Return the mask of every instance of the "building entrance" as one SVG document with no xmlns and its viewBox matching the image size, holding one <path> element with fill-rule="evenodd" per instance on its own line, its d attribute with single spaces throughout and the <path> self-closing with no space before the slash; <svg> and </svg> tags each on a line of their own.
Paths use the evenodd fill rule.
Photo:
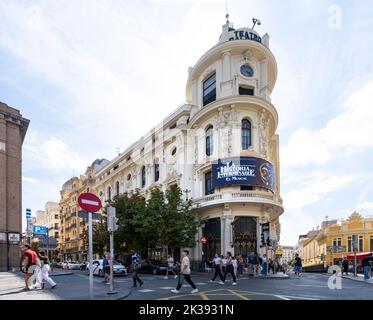
<svg viewBox="0 0 373 320">
<path fill-rule="evenodd" d="M 235 256 L 239 255 L 243 255 L 247 256 L 257 251 L 257 218 L 253 217 L 236 217 L 232 225 L 233 229 L 233 243 Z"/>
</svg>

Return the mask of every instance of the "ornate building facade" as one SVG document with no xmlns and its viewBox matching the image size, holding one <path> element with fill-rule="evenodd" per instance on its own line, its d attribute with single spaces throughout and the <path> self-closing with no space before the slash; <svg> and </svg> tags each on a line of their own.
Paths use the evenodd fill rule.
<svg viewBox="0 0 373 320">
<path fill-rule="evenodd" d="M 192 248 L 192 256 L 193 260 L 209 259 L 216 253 L 224 253 L 229 250 L 235 254 L 265 253 L 266 249 L 261 246 L 261 224 L 268 223 L 270 228 L 270 237 L 274 244 L 280 240 L 280 228 L 279 217 L 284 211 L 280 194 L 279 136 L 275 133 L 278 125 L 278 114 L 271 102 L 271 94 L 276 82 L 277 74 L 277 64 L 275 58 L 269 48 L 269 37 L 266 33 L 262 38 L 254 29 L 244 28 L 236 29 L 227 21 L 217 44 L 202 56 L 194 66 L 189 68 L 189 75 L 186 87 L 186 103 L 179 108 L 112 161 L 94 173 L 92 190 L 104 201 L 110 200 L 115 195 L 140 189 L 147 195 L 152 187 L 157 186 L 164 190 L 173 184 L 178 184 L 188 198 L 192 198 L 196 205 L 199 217 L 203 222 L 196 239 L 204 236 L 208 239 L 205 245 L 198 242 L 197 248 Z"/>
</svg>

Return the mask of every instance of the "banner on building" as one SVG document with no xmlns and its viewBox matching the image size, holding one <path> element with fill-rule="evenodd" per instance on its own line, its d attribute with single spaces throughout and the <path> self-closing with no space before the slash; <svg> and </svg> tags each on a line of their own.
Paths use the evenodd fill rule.
<svg viewBox="0 0 373 320">
<path fill-rule="evenodd" d="M 274 178 L 274 168 L 272 164 L 264 159 L 252 157 L 238 157 L 234 158 L 220 159 L 218 161 L 212 164 L 213 180 L 213 186 L 243 185 L 258 186 L 268 189 L 274 192 L 275 183 Z"/>
</svg>

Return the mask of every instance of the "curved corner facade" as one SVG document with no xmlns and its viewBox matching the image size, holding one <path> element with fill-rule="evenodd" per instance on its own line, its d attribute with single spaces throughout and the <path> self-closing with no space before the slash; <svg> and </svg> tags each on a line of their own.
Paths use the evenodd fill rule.
<svg viewBox="0 0 373 320">
<path fill-rule="evenodd" d="M 103 201 L 108 200 L 117 194 L 142 190 L 146 196 L 150 194 L 149 190 L 156 186 L 164 190 L 173 184 L 178 184 L 183 191 L 185 198 L 193 199 L 202 225 L 196 237 L 197 247 L 191 248 L 193 260 L 198 261 L 209 259 L 216 253 L 222 254 L 228 251 L 238 254 L 264 253 L 266 249 L 261 247 L 261 223 L 269 223 L 270 229 L 269 236 L 273 242 L 279 241 L 280 233 L 279 216 L 283 213 L 282 200 L 280 196 L 279 155 L 279 140 L 276 130 L 278 123 L 278 114 L 271 102 L 271 94 L 275 84 L 277 75 L 277 65 L 274 57 L 269 48 L 269 35 L 260 36 L 253 29 L 244 28 L 235 30 L 228 23 L 223 26 L 223 32 L 218 43 L 200 58 L 194 67 L 190 67 L 186 88 L 186 103 L 180 107 L 115 159 L 91 175 L 95 182 L 91 188 Z M 206 244 L 201 244 L 199 240 L 203 236 L 207 238 Z"/>
</svg>

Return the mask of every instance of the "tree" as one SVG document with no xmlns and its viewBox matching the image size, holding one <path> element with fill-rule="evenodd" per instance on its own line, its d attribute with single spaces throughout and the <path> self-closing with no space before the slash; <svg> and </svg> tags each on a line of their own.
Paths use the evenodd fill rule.
<svg viewBox="0 0 373 320">
<path fill-rule="evenodd" d="M 93 247 L 93 252 L 98 254 L 101 256 L 103 256 L 105 252 L 105 248 L 109 248 L 109 235 L 107 229 L 107 223 L 105 222 L 100 222 L 96 223 L 92 223 L 92 231 L 93 237 L 92 241 Z"/>
<path fill-rule="evenodd" d="M 200 223 L 196 216 L 192 200 L 186 201 L 182 201 L 182 191 L 177 185 L 173 185 L 166 191 L 166 206 L 162 218 L 162 225 L 160 235 L 160 243 L 170 246 L 172 255 L 175 247 L 195 247 L 196 243 L 195 236 L 198 230 L 198 227 Z"/>
</svg>

